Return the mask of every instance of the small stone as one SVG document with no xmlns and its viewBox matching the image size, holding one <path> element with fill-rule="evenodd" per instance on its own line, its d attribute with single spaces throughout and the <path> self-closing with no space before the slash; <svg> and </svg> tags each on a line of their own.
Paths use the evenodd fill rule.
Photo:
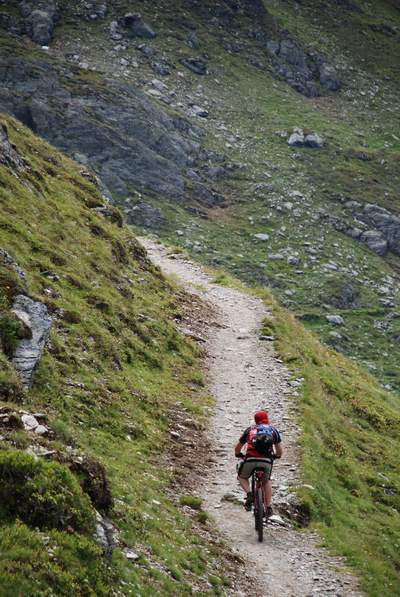
<svg viewBox="0 0 400 597">
<path fill-rule="evenodd" d="M 46 426 L 42 425 L 39 424 L 34 430 L 35 434 L 42 435 L 46 435 L 44 434 L 48 433 L 48 429 Z"/>
<path fill-rule="evenodd" d="M 209 114 L 208 110 L 205 109 L 197 105 L 192 105 L 189 111 L 190 115 L 191 115 L 203 118 L 208 118 Z"/>
<path fill-rule="evenodd" d="M 39 426 L 39 422 L 37 420 L 34 416 L 27 414 L 23 414 L 25 415 L 22 415 L 21 419 L 23 423 L 25 430 L 30 431 L 34 430 Z"/>
<path fill-rule="evenodd" d="M 335 325 L 344 325 L 344 320 L 342 316 L 338 315 L 327 315 L 326 318 L 327 321 Z"/>
<path fill-rule="evenodd" d="M 268 241 L 270 237 L 268 234 L 264 233 L 258 233 L 254 235 L 254 238 L 261 241 Z"/>
<path fill-rule="evenodd" d="M 125 548 L 122 550 L 126 558 L 131 561 L 135 561 L 139 559 L 140 556 L 135 552 L 132 550 L 128 548 Z"/>
<path fill-rule="evenodd" d="M 277 524 L 281 526 L 286 526 L 286 524 L 282 517 L 276 514 L 274 514 L 268 518 L 268 521 L 274 524 Z"/>
<path fill-rule="evenodd" d="M 324 144 L 324 141 L 321 136 L 320 136 L 316 133 L 312 133 L 305 136 L 304 144 L 306 147 L 315 148 L 322 148 Z"/>
</svg>

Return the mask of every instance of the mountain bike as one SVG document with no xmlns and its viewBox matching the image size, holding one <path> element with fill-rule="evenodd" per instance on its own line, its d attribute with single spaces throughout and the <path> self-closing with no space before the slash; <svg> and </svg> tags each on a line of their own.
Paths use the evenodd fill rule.
<svg viewBox="0 0 400 597">
<path fill-rule="evenodd" d="M 255 530 L 256 530 L 259 542 L 263 542 L 264 526 L 264 494 L 263 483 L 265 472 L 265 468 L 256 468 L 253 472 L 251 478 L 251 485 L 253 500 L 253 510 L 255 525 Z"/>
<path fill-rule="evenodd" d="M 265 479 L 265 467 L 254 468 L 251 477 L 251 490 L 253 503 L 252 504 L 255 526 L 259 542 L 263 542 L 264 529 L 265 503 L 263 483 Z M 273 454 L 270 459 L 268 459 L 272 466 L 275 456 Z M 244 458 L 243 454 L 239 454 L 237 458 Z"/>
</svg>

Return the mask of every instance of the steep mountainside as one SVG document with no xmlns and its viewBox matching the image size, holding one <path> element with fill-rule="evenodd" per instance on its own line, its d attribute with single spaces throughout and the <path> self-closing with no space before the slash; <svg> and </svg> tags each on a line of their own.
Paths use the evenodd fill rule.
<svg viewBox="0 0 400 597">
<path fill-rule="evenodd" d="M 195 365 L 199 349 L 175 330 L 181 297 L 151 264 L 122 219 L 136 232 L 150 233 L 222 272 L 215 280 L 229 284 L 228 271 L 257 291 L 273 307 L 276 319 L 266 322 L 265 334 L 275 336 L 281 354 L 304 381 L 299 390 L 299 410 L 304 422 L 301 457 L 306 485 L 298 496 L 307 515 L 320 529 L 327 543 L 357 570 L 369 595 L 398 595 L 399 495 L 398 454 L 400 390 L 400 173 L 400 8 L 397 0 L 176 0 L 81 0 L 0 0 L 0 112 L 0 195 L 2 210 L 0 217 L 0 391 L 1 479 L 1 531 L 0 582 L 10 594 L 40 594 L 50 585 L 55 594 L 64 594 L 70 586 L 79 594 L 155 594 L 187 594 L 193 589 L 223 594 L 232 568 L 192 529 L 208 516 L 202 511 L 190 522 L 165 495 L 170 475 L 147 463 L 160 436 L 166 437 L 172 413 L 201 423 L 208 400 L 201 392 L 203 380 Z M 103 551 L 110 554 L 111 520 L 121 529 L 120 545 L 106 564 L 100 556 L 99 534 L 103 536 Z M 137 536 L 143 536 L 142 548 L 133 568 L 125 555 L 137 545 Z M 160 412 L 160 428 L 154 429 L 152 415 Z"/>
<path fill-rule="evenodd" d="M 0 220 L 1 240 L 0 263 L 0 439 L 0 595 L 112 595 L 187 594 L 193 585 L 209 593 L 211 578 L 216 586 L 228 581 L 232 564 L 221 559 L 225 549 L 216 542 L 210 545 L 192 523 L 167 496 L 173 472 L 165 460 L 160 467 L 159 454 L 168 444 L 169 432 L 179 423 L 195 437 L 209 399 L 201 393 L 202 377 L 196 367 L 197 347 L 178 332 L 174 323 L 182 317 L 178 304 L 184 300 L 149 262 L 142 247 L 122 224 L 119 212 L 105 204 L 89 172 L 38 139 L 18 122 L 2 115 L 0 122 Z M 205 520 L 205 512 L 197 512 L 199 520 Z"/>
<path fill-rule="evenodd" d="M 97 172 L 107 193 L 122 205 L 127 219 L 188 248 L 207 262 L 227 268 L 248 282 L 271 286 L 278 297 L 328 344 L 358 360 L 390 388 L 399 389 L 398 261 L 400 250 L 400 228 L 398 200 L 399 128 L 399 11 L 395 3 L 384 0 L 378 2 L 258 1 L 190 2 L 120 2 L 61 3 L 41 1 L 42 16 L 36 14 L 31 2 L 5 4 L 1 20 L 3 26 L 0 107 L 14 114 L 41 135 Z M 44 50 L 27 38 L 50 45 Z"/>
</svg>

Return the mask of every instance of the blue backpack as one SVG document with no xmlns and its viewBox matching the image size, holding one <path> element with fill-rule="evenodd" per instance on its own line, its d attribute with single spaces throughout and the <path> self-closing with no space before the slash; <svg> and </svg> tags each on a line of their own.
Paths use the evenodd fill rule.
<svg viewBox="0 0 400 597">
<path fill-rule="evenodd" d="M 264 456 L 272 456 L 273 452 L 274 438 L 274 433 L 272 428 L 270 425 L 260 424 L 262 425 L 257 425 L 252 428 L 249 435 L 249 442 L 252 448 Z"/>
</svg>

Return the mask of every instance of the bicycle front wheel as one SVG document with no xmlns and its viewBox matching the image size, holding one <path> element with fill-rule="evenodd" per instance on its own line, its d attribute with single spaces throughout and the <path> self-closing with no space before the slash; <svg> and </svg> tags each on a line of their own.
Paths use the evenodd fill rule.
<svg viewBox="0 0 400 597">
<path fill-rule="evenodd" d="M 259 543 L 263 541 L 263 534 L 264 530 L 263 519 L 264 507 L 263 492 L 261 486 L 257 491 L 256 500 L 255 523 Z"/>
</svg>

